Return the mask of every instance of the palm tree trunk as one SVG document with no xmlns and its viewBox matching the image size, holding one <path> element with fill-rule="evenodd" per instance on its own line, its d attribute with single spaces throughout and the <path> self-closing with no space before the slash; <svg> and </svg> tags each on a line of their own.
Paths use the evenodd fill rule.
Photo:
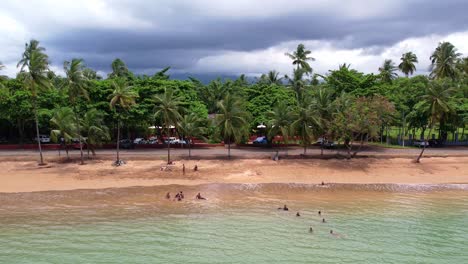
<svg viewBox="0 0 468 264">
<path fill-rule="evenodd" d="M 423 147 L 416 161 L 418 163 L 420 163 L 420 160 L 426 148 L 426 139 L 424 139 Z M 432 131 L 432 126 L 431 129 L 429 131 L 429 135 L 431 135 Z"/>
<path fill-rule="evenodd" d="M 321 155 L 322 157 L 323 155 L 323 140 L 324 140 L 322 136 L 322 142 L 320 143 Z"/>
<path fill-rule="evenodd" d="M 228 138 L 228 158 L 230 159 L 231 156 L 230 151 L 230 138 Z"/>
<path fill-rule="evenodd" d="M 83 165 L 84 163 L 83 148 L 82 144 L 80 127 L 78 115 L 76 108 L 76 105 L 73 106 L 73 107 L 75 114 L 75 119 L 77 126 L 77 135 L 79 138 L 80 156 L 81 159 L 80 164 Z"/>
<path fill-rule="evenodd" d="M 168 149 L 167 160 L 167 164 L 170 164 L 170 139 L 169 141 L 170 135 L 170 130 L 168 122 L 166 122 L 166 124 L 168 128 L 167 133 L 168 137 L 167 144 Z"/>
<path fill-rule="evenodd" d="M 120 120 L 119 118 L 118 123 L 117 130 L 118 128 L 117 137 L 116 154 L 116 165 L 119 165 L 120 161 L 119 153 L 120 137 Z"/>
<path fill-rule="evenodd" d="M 308 146 L 304 145 L 304 153 L 302 154 L 306 155 L 307 147 Z"/>
<path fill-rule="evenodd" d="M 36 133 L 38 145 L 38 149 L 40 154 L 40 161 L 39 165 L 45 165 L 43 158 L 41 143 L 39 135 L 39 127 L 38 123 L 39 123 L 38 119 L 37 108 L 37 104 L 36 97 L 33 97 L 33 103 L 35 119 Z"/>
<path fill-rule="evenodd" d="M 191 145 L 190 138 L 186 139 L 189 141 L 187 142 L 188 144 L 189 160 L 191 157 Z"/>
</svg>

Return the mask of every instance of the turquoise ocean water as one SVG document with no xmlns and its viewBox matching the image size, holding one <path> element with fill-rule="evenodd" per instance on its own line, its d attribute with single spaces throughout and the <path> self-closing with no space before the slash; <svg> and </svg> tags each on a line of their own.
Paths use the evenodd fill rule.
<svg viewBox="0 0 468 264">
<path fill-rule="evenodd" d="M 173 186 L 163 187 L 140 187 L 117 189 L 11 194 L 0 194 L 0 263 L 438 263 L 468 263 L 468 187 L 464 185 L 432 186 L 385 185 L 335 185 L 325 186 L 273 184 L 259 185 L 212 185 L 190 187 Z M 163 198 L 167 191 L 175 192 L 183 189 L 186 199 L 181 203 Z M 193 198 L 198 191 L 209 199 L 205 201 L 197 201 Z M 285 204 L 290 208 L 287 212 L 276 209 Z M 322 216 L 317 215 L 319 210 L 323 211 Z M 298 210 L 302 216 L 294 216 Z M 308 233 L 311 226 L 315 232 Z M 330 235 L 331 228 L 336 235 Z"/>
</svg>

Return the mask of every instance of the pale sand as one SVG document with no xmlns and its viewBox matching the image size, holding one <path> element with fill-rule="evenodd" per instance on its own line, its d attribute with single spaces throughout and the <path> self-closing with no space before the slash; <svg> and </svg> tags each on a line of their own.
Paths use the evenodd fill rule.
<svg viewBox="0 0 468 264">
<path fill-rule="evenodd" d="M 455 183 L 468 183 L 468 157 L 424 158 L 420 164 L 415 164 L 413 159 L 401 158 L 382 159 L 368 158 L 345 160 L 332 159 L 328 160 L 309 159 L 283 160 L 277 162 L 266 159 L 216 160 L 176 160 L 171 171 L 161 171 L 160 168 L 165 165 L 164 161 L 152 157 L 133 159 L 127 156 L 127 164 L 120 167 L 111 166 L 112 160 L 107 158 L 92 160 L 87 160 L 85 165 L 79 165 L 76 159 L 72 162 L 64 163 L 57 160 L 48 162 L 46 167 L 38 167 L 35 157 L 19 157 L 17 158 L 0 158 L 0 192 L 25 192 L 59 190 L 115 188 L 135 186 L 180 185 L 196 185 L 210 183 L 303 183 L 307 184 L 332 183 L 377 184 L 391 183 L 402 184 L 432 184 Z M 194 173 L 192 169 L 196 163 L 200 171 Z M 186 167 L 186 174 L 182 175 L 182 166 L 184 162 Z"/>
</svg>

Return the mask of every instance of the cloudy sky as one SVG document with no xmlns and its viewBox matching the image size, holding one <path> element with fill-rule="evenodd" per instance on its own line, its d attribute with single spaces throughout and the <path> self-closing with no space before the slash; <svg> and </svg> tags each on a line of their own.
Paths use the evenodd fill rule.
<svg viewBox="0 0 468 264">
<path fill-rule="evenodd" d="M 418 73 L 425 73 L 429 65 L 429 56 L 440 41 L 451 41 L 464 56 L 468 56 L 468 1 L 464 0 L 256 0 L 120 0 L 83 0 L 79 1 L 55 0 L 31 1 L 2 0 L 0 11 L 0 60 L 6 67 L 3 73 L 13 77 L 17 71 L 16 65 L 27 41 L 32 38 L 39 40 L 46 49 L 52 62 L 52 69 L 60 73 L 64 61 L 76 57 L 84 59 L 88 65 L 104 75 L 110 71 L 111 60 L 118 57 L 124 60 L 133 72 L 150 74 L 169 65 L 173 74 L 214 75 L 237 75 L 243 73 L 254 76 L 275 69 L 286 75 L 292 70 L 291 61 L 283 54 L 294 49 L 298 43 L 304 43 L 316 60 L 312 65 L 314 71 L 323 74 L 345 62 L 364 72 L 375 72 L 384 59 L 392 59 L 397 62 L 403 52 L 412 51 L 419 57 Z"/>
</svg>

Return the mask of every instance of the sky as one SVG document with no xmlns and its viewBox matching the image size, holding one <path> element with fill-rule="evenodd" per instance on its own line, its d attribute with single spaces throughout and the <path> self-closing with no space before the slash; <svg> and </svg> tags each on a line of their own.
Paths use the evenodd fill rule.
<svg viewBox="0 0 468 264">
<path fill-rule="evenodd" d="M 292 51 L 302 42 L 316 60 L 310 63 L 315 73 L 325 74 L 331 69 L 336 69 L 340 64 L 347 63 L 353 68 L 367 73 L 376 72 L 385 59 L 391 59 L 398 64 L 402 54 L 412 50 L 418 57 L 417 74 L 426 74 L 430 64 L 429 56 L 441 41 L 450 41 L 464 56 L 468 56 L 468 1 L 464 0 L 249 0 L 166 0 L 83 0 L 79 1 L 57 0 L 30 1 L 2 0 L 0 11 L 0 60 L 6 67 L 1 73 L 14 78 L 18 70 L 16 66 L 24 49 L 24 44 L 31 39 L 38 39 L 51 59 L 51 69 L 61 74 L 64 61 L 82 57 L 89 66 L 105 77 L 111 70 L 110 64 L 116 57 L 124 60 L 130 70 L 138 74 L 152 74 L 170 65 L 171 73 L 179 76 L 190 75 L 194 76 L 239 75 L 258 76 L 271 70 L 276 70 L 283 74 L 290 74 L 292 70 L 291 60 L 283 54 Z"/>
</svg>

